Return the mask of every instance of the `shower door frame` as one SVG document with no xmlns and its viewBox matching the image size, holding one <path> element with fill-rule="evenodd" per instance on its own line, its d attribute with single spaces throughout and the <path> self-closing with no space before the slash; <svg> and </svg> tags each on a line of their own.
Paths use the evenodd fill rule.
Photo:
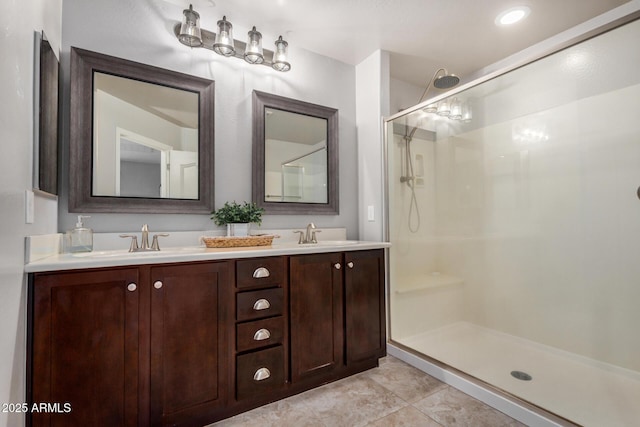
<svg viewBox="0 0 640 427">
<path fill-rule="evenodd" d="M 392 178 L 389 174 L 389 147 L 394 142 L 389 140 L 389 129 L 395 120 L 409 115 L 443 99 L 450 98 L 462 92 L 583 42 L 634 21 L 640 19 L 640 7 L 628 3 L 606 13 L 517 53 L 498 62 L 498 65 L 508 61 L 509 63 L 461 85 L 390 116 L 382 119 L 383 139 L 382 148 L 384 185 L 383 198 L 383 235 L 386 242 L 390 242 L 390 228 L 389 183 Z M 391 336 L 391 256 L 386 256 L 386 269 L 385 278 L 387 313 L 387 346 L 388 354 L 398 357 L 430 374 L 440 380 L 450 385 L 519 420 L 535 420 L 548 423 L 548 425 L 573 426 L 577 424 L 467 373 L 393 340 Z M 533 52 L 536 47 L 540 50 Z M 394 250 L 392 246 L 388 251 Z"/>
</svg>

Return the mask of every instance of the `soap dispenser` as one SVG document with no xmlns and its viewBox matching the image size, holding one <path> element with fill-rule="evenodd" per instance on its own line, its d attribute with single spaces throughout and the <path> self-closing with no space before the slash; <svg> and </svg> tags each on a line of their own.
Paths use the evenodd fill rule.
<svg viewBox="0 0 640 427">
<path fill-rule="evenodd" d="M 93 249 L 93 230 L 84 226 L 83 219 L 90 218 L 90 216 L 78 215 L 78 220 L 75 228 L 70 231 L 70 252 L 74 253 L 81 252 L 91 252 Z"/>
</svg>

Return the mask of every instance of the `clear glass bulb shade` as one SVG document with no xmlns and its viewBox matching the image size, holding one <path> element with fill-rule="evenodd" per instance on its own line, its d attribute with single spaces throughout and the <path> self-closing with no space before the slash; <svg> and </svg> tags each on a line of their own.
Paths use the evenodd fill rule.
<svg viewBox="0 0 640 427">
<path fill-rule="evenodd" d="M 437 111 L 437 104 L 429 104 L 421 111 L 424 111 L 426 113 L 436 113 Z"/>
<path fill-rule="evenodd" d="M 248 32 L 248 38 L 244 56 L 245 61 L 252 64 L 261 64 L 264 60 L 263 50 L 262 45 L 262 36 L 260 32 L 256 31 L 255 25 L 252 30 Z"/>
<path fill-rule="evenodd" d="M 462 105 L 461 101 L 456 98 L 454 98 L 450 105 L 450 111 L 449 118 L 454 120 L 458 120 L 462 119 Z"/>
<path fill-rule="evenodd" d="M 461 119 L 466 123 L 470 123 L 472 119 L 472 110 L 470 105 L 467 101 L 462 104 L 462 117 Z"/>
<path fill-rule="evenodd" d="M 446 100 L 443 100 L 438 103 L 437 112 L 438 115 L 446 117 L 449 116 L 450 112 L 451 112 L 450 105 L 448 99 L 444 99 Z"/>
<path fill-rule="evenodd" d="M 217 22 L 218 30 L 216 34 L 215 41 L 213 47 L 213 49 L 215 52 L 224 56 L 231 56 L 235 54 L 234 39 L 233 40 L 232 24 L 226 20 L 226 16 L 223 16 L 223 19 Z"/>
<path fill-rule="evenodd" d="M 193 10 L 192 5 L 188 7 L 190 8 L 183 11 L 183 21 L 180 28 L 180 32 L 178 36 L 179 41 L 183 44 L 192 47 L 198 47 L 202 45 L 201 30 L 199 20 L 200 17 L 198 13 Z"/>
<path fill-rule="evenodd" d="M 288 61 L 287 53 L 288 49 L 288 43 L 282 39 L 282 35 L 275 43 L 276 47 L 274 54 L 272 66 L 275 70 L 283 72 L 289 71 L 291 69 L 291 65 Z"/>
</svg>

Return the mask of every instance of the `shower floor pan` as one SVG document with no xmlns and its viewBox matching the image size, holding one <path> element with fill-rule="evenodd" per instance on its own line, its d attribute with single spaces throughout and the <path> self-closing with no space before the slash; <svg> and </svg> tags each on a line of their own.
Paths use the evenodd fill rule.
<svg viewBox="0 0 640 427">
<path fill-rule="evenodd" d="M 592 426 L 625 427 L 637 426 L 640 419 L 640 373 L 609 365 L 513 336 L 465 322 L 459 322 L 438 329 L 395 341 L 431 357 L 560 416 L 586 427 Z M 530 380 L 517 379 L 523 375 L 512 375 L 513 370 L 530 375 Z"/>
</svg>

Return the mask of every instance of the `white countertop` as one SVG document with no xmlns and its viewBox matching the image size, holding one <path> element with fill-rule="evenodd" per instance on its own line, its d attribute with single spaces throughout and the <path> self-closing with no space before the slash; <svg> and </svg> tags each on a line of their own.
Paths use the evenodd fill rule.
<svg viewBox="0 0 640 427">
<path fill-rule="evenodd" d="M 140 252 L 130 253 L 126 250 L 107 250 L 73 254 L 67 253 L 49 256 L 26 264 L 24 271 L 28 273 L 120 266 L 199 261 L 208 261 L 241 258 L 337 252 L 376 249 L 390 247 L 391 243 L 381 242 L 357 241 L 326 241 L 315 244 L 301 244 L 286 242 L 261 247 L 231 248 L 208 248 L 201 246 L 167 247 L 158 252 Z"/>
</svg>

